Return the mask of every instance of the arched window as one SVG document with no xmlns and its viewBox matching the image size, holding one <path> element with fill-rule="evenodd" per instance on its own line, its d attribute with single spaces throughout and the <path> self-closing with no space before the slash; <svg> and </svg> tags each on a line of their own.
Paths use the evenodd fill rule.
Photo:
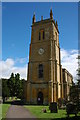
<svg viewBox="0 0 80 120">
<path fill-rule="evenodd" d="M 43 65 L 41 64 L 39 64 L 39 78 L 43 78 Z"/>
<path fill-rule="evenodd" d="M 39 40 L 41 40 L 41 32 L 39 32 Z"/>
</svg>

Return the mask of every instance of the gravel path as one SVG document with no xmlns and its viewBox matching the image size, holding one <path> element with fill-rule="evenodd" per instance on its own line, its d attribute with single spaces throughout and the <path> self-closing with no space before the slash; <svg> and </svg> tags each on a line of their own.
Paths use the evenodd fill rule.
<svg viewBox="0 0 80 120">
<path fill-rule="evenodd" d="M 7 117 L 6 115 L 7 120 L 9 119 L 10 120 L 10 118 L 19 118 L 21 120 L 20 118 L 24 118 L 29 119 L 27 118 L 32 118 L 32 120 L 37 120 L 27 109 L 20 105 L 11 105 L 9 109 L 8 108 Z"/>
</svg>

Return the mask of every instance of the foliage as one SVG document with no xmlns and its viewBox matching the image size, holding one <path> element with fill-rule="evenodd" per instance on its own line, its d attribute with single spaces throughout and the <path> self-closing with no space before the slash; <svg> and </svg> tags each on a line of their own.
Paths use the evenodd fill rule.
<svg viewBox="0 0 80 120">
<path fill-rule="evenodd" d="M 77 107 L 78 105 L 78 109 L 80 112 L 80 55 L 78 55 L 78 59 L 77 57 L 78 61 L 78 65 L 77 74 L 77 84 L 76 85 L 74 84 L 70 89 L 70 100 L 75 103 L 76 103 Z"/>
<path fill-rule="evenodd" d="M 5 102 L 5 98 L 10 96 L 10 91 L 8 85 L 7 86 L 8 80 L 6 79 L 2 79 L 2 94 L 3 102 Z"/>
<path fill-rule="evenodd" d="M 78 94 L 78 86 L 76 85 L 72 86 L 71 85 L 70 92 L 70 101 L 75 102 L 73 103 L 77 103 L 78 97 L 79 97 Z"/>
<path fill-rule="evenodd" d="M 9 79 L 2 79 L 2 84 L 3 82 L 2 87 L 2 94 L 3 98 L 11 96 L 11 97 L 15 97 L 14 96 L 21 99 L 24 99 L 24 88 L 25 80 L 24 79 L 20 80 L 20 74 L 18 73 L 14 75 L 14 73 L 12 73 Z"/>
<path fill-rule="evenodd" d="M 15 96 L 15 78 L 13 73 L 12 73 L 8 81 L 8 85 L 10 92 L 10 96 L 12 96 L 10 97 Z"/>
<path fill-rule="evenodd" d="M 23 79 L 21 80 L 19 80 L 19 87 L 17 93 L 17 97 L 21 99 L 24 99 L 24 85 L 25 87 L 24 83 L 25 85 L 25 80 Z"/>
</svg>

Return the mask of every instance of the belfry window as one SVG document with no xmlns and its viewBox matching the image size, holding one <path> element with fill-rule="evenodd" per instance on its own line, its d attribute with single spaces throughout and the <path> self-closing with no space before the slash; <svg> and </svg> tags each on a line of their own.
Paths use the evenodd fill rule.
<svg viewBox="0 0 80 120">
<path fill-rule="evenodd" d="M 44 41 L 45 37 L 45 33 L 43 29 L 42 28 L 39 32 L 39 40 L 42 40 L 43 39 Z"/>
<path fill-rule="evenodd" d="M 45 39 L 45 34 L 43 29 L 43 39 Z"/>
<path fill-rule="evenodd" d="M 39 32 L 39 40 L 41 40 L 41 32 Z"/>
<path fill-rule="evenodd" d="M 39 64 L 39 78 L 43 78 L 43 65 L 41 64 Z"/>
</svg>

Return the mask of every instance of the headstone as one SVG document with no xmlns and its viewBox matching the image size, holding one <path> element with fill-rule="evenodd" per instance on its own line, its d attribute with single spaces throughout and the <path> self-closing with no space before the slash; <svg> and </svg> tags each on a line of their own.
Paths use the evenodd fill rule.
<svg viewBox="0 0 80 120">
<path fill-rule="evenodd" d="M 58 112 L 57 107 L 57 103 L 55 102 L 51 102 L 49 108 L 52 114 L 53 113 L 57 113 Z"/>
</svg>

